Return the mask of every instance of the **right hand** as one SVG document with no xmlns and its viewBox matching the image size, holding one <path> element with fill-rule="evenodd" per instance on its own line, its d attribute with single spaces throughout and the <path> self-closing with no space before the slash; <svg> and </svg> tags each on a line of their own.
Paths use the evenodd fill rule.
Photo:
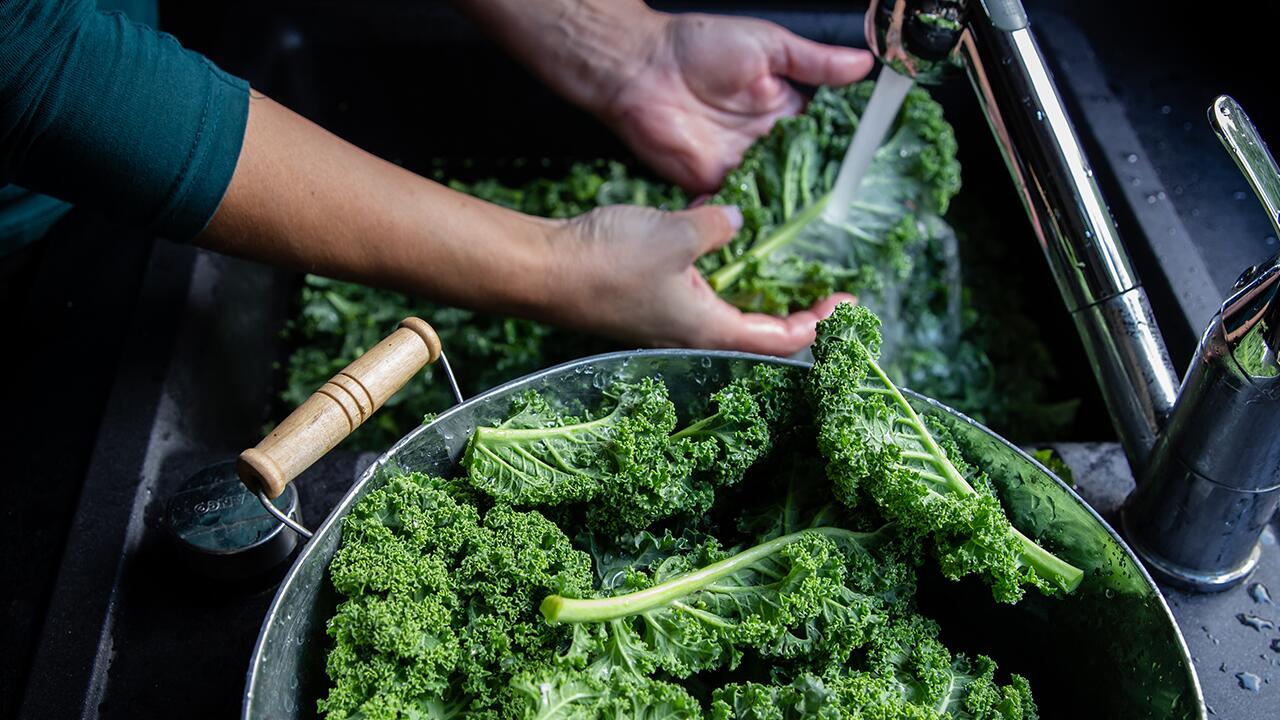
<svg viewBox="0 0 1280 720">
<path fill-rule="evenodd" d="M 796 353 L 814 341 L 816 322 L 830 313 L 839 302 L 854 300 L 848 294 L 836 294 L 807 309 L 783 317 L 743 312 L 717 296 L 693 264 L 698 257 L 725 245 L 742 225 L 741 212 L 731 206 L 708 206 L 672 213 L 642 207 L 613 206 L 600 208 L 562 224 L 552 235 L 552 250 L 563 262 L 552 284 L 559 299 L 549 311 L 553 322 L 648 346 L 728 349 L 783 356 Z"/>
</svg>

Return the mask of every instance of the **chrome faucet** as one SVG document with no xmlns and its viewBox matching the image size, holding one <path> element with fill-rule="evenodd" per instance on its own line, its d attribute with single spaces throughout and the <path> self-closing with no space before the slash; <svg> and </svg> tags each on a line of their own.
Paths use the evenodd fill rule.
<svg viewBox="0 0 1280 720">
<path fill-rule="evenodd" d="M 1146 474 L 1124 508 L 1123 521 L 1127 535 L 1146 563 L 1160 574 L 1196 588 L 1208 590 L 1232 586 L 1247 577 L 1260 558 L 1259 537 L 1280 503 L 1280 445 L 1275 432 L 1280 423 L 1280 370 L 1275 349 L 1280 346 L 1280 254 L 1263 264 L 1247 268 L 1202 337 L 1169 421 L 1154 450 Z M 1233 99 L 1222 95 L 1208 108 L 1209 121 L 1266 209 L 1274 226 L 1280 233 L 1280 169 L 1245 113 Z"/>
<path fill-rule="evenodd" d="M 1280 424 L 1280 376 L 1274 349 L 1280 346 L 1280 310 L 1272 311 L 1280 284 L 1280 259 L 1246 272 L 1236 290 L 1211 323 L 1181 389 L 1149 303 L 1019 0 L 872 0 L 866 16 L 866 35 L 872 51 L 890 67 L 923 83 L 936 83 L 961 66 L 970 78 L 1066 305 L 1074 320 L 1138 484 L 1122 515 L 1131 542 L 1153 572 L 1169 581 L 1202 590 L 1224 589 L 1244 579 L 1257 563 L 1259 536 L 1280 500 L 1280 444 L 1270 430 Z M 1227 97 L 1210 109 L 1211 120 L 1276 222 L 1280 223 L 1280 173 L 1241 110 Z"/>
</svg>

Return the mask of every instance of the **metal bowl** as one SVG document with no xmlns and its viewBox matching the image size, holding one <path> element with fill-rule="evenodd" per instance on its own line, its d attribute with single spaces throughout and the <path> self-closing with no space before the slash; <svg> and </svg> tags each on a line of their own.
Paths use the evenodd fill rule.
<svg viewBox="0 0 1280 720">
<path fill-rule="evenodd" d="M 1205 718 L 1204 700 L 1184 640 L 1156 586 L 1126 544 L 1077 494 L 1025 453 L 966 416 L 929 399 L 907 391 L 908 399 L 919 413 L 936 416 L 950 426 L 966 458 L 988 471 L 1014 524 L 1087 573 L 1078 591 L 1064 598 L 1048 599 L 1032 591 L 1016 606 L 996 605 L 987 589 L 976 581 L 955 583 L 924 574 L 920 591 L 921 611 L 942 623 L 944 643 L 957 650 L 992 655 L 1003 669 L 1029 677 L 1043 717 Z M 328 690 L 323 661 L 329 642 L 323 630 L 339 599 L 325 572 L 340 542 L 341 520 L 364 495 L 400 471 L 453 474 L 474 428 L 504 420 L 514 395 L 532 389 L 568 402 L 598 403 L 603 388 L 616 381 L 661 376 L 680 411 L 759 363 L 806 369 L 806 363 L 740 353 L 670 350 L 606 354 L 575 361 L 505 384 L 442 413 L 434 421 L 411 432 L 370 466 L 320 527 L 291 567 L 264 620 L 248 673 L 241 717 L 247 720 L 283 720 L 315 716 L 317 699 Z"/>
</svg>

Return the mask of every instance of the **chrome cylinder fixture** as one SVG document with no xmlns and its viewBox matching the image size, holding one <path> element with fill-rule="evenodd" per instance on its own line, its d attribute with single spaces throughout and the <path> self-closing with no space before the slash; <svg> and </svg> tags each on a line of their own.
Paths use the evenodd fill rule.
<svg viewBox="0 0 1280 720">
<path fill-rule="evenodd" d="M 1181 392 L 1153 313 L 1019 0 L 873 0 L 867 14 L 867 37 L 873 52 L 897 71 L 923 82 L 938 82 L 952 67 L 963 67 L 971 81 L 1080 336 L 1139 485 L 1124 510 L 1125 525 L 1137 551 L 1162 578 L 1201 590 L 1223 589 L 1243 580 L 1257 563 L 1259 538 L 1280 500 L 1280 445 L 1269 431 L 1280 418 L 1280 372 L 1275 361 L 1280 322 L 1276 293 L 1280 286 L 1280 259 L 1247 272 L 1204 336 Z M 1280 172 L 1246 117 L 1230 98 L 1221 98 L 1210 111 L 1212 122 L 1280 229 Z"/>
<path fill-rule="evenodd" d="M 1280 338 L 1280 260 L 1280 256 L 1245 271 L 1203 337 L 1185 379 L 1169 425 L 1157 445 L 1147 470 L 1123 512 L 1123 523 L 1130 540 L 1154 572 L 1184 585 L 1205 590 L 1227 587 L 1245 579 L 1260 557 L 1259 537 L 1280 503 L 1280 446 L 1273 431 L 1280 416 L 1280 372 L 1276 352 Z M 1280 170 L 1246 115 L 1234 100 L 1226 96 L 1218 98 L 1208 112 L 1211 124 L 1253 188 L 1280 233 Z"/>
</svg>

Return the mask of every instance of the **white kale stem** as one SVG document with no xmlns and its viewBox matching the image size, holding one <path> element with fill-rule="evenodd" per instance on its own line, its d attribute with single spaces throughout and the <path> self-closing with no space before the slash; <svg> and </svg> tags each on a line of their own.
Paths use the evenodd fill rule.
<svg viewBox="0 0 1280 720">
<path fill-rule="evenodd" d="M 555 623 L 583 623 L 602 622 L 635 615 L 668 605 L 680 599 L 706 588 L 721 579 L 750 566 L 776 553 L 807 535 L 818 535 L 859 540 L 871 538 L 876 533 L 860 533 L 834 527 L 821 527 L 801 531 L 773 539 L 725 559 L 643 590 L 613 597 L 589 599 L 577 599 L 554 595 L 546 597 L 539 608 L 548 621 Z"/>
</svg>

